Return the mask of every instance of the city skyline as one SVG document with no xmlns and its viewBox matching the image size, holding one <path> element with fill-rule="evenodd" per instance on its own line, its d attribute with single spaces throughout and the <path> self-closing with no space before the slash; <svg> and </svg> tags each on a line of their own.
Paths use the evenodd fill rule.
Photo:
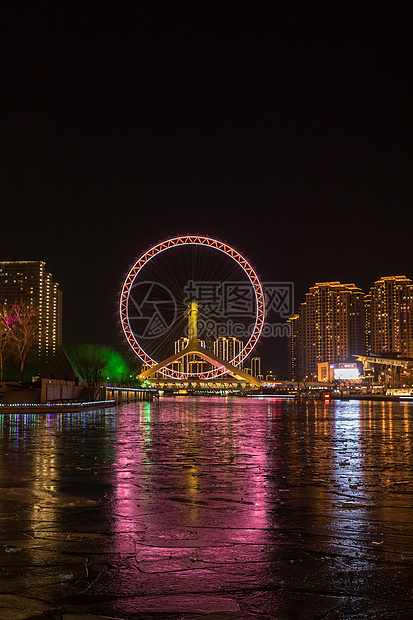
<svg viewBox="0 0 413 620">
<path fill-rule="evenodd" d="M 181 4 L 141 2 L 135 5 L 87 4 L 80 14 L 65 2 L 52 5 L 9 5 L 2 8 L 2 56 L 4 107 L 2 118 L 2 260 L 43 260 L 64 292 L 63 337 L 69 341 L 102 342 L 118 348 L 123 340 L 117 324 L 117 298 L 123 275 L 138 255 L 160 240 L 179 234 L 205 234 L 228 242 L 249 259 L 263 281 L 294 282 L 296 308 L 311 285 L 321 281 L 355 282 L 363 291 L 383 275 L 413 274 L 409 226 L 404 222 L 411 207 L 412 189 L 411 59 L 413 44 L 409 28 L 413 9 L 410 3 L 370 7 L 351 2 L 342 7 L 265 3 L 258 6 Z M 278 374 L 286 365 L 286 351 L 282 344 L 276 352 L 260 346 L 264 366 Z"/>
<path fill-rule="evenodd" d="M 383 276 L 372 284 L 367 294 L 353 284 L 343 284 L 337 281 L 317 283 L 309 289 L 305 301 L 301 303 L 297 313 L 288 319 L 291 331 L 288 348 L 289 360 L 289 377 L 295 379 L 313 379 L 320 375 L 320 367 L 324 365 L 324 376 L 328 365 L 349 362 L 366 357 L 412 359 L 413 347 L 413 281 L 403 275 L 397 276 Z"/>
<path fill-rule="evenodd" d="M 281 378 L 300 376 L 316 376 L 318 363 L 329 363 L 349 361 L 353 356 L 398 352 L 408 358 L 413 356 L 413 281 L 404 275 L 388 276 L 379 277 L 365 293 L 353 283 L 345 284 L 338 281 L 317 282 L 305 293 L 305 301 L 300 302 L 286 322 L 289 326 L 290 336 L 284 339 L 287 345 L 287 364 L 275 375 Z M 39 355 L 48 357 L 55 354 L 59 346 L 69 344 L 62 336 L 62 292 L 57 283 L 53 282 L 51 274 L 44 271 L 45 263 L 41 261 L 2 261 L 0 265 L 0 284 L 2 300 L 6 305 L 27 298 L 28 303 L 42 306 L 42 295 L 45 299 L 39 325 Z M 201 346 L 208 348 L 223 359 L 230 361 L 242 348 L 242 341 L 229 335 L 212 339 L 207 344 L 201 339 Z M 182 359 L 186 364 L 176 363 L 173 368 L 191 374 L 190 366 L 196 374 L 210 366 L 193 354 Z M 319 332 L 321 340 L 312 354 L 315 359 L 307 360 L 306 345 L 299 351 L 296 343 L 304 336 L 300 335 L 305 324 L 307 342 L 319 342 L 314 333 Z M 241 366 L 250 372 L 257 354 L 256 348 Z M 180 352 L 188 340 L 183 334 L 174 344 L 175 353 Z M 410 313 L 407 324 L 403 325 L 402 311 Z M 335 325 L 333 317 L 340 314 L 341 305 L 341 322 Z M 318 298 L 321 294 L 322 301 L 315 302 L 321 307 L 314 306 L 314 293 Z M 268 369 L 264 363 L 264 373 L 272 372 L 271 360 Z M 332 306 L 328 299 L 333 294 L 337 298 Z M 227 351 L 225 347 L 233 347 L 236 342 L 239 349 Z M 250 373 L 254 376 L 261 375 L 261 371 Z M 350 319 L 351 315 L 361 316 L 357 319 Z M 52 301 L 49 314 L 49 296 Z M 126 343 L 120 341 L 118 348 Z M 273 341 L 273 346 L 277 347 L 277 341 Z M 327 340 L 332 333 L 333 340 Z"/>
</svg>

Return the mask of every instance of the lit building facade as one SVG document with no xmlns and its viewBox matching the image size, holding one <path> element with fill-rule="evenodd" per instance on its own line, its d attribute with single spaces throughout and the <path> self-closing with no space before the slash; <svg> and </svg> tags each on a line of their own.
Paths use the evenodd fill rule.
<svg viewBox="0 0 413 620">
<path fill-rule="evenodd" d="M 244 345 L 242 341 L 232 337 L 221 337 L 215 340 L 210 339 L 206 341 L 200 341 L 201 346 L 207 351 L 209 350 L 222 359 L 226 361 L 232 361 L 236 356 L 242 352 Z M 171 365 L 172 369 L 186 375 L 191 375 L 198 374 L 202 372 L 207 372 L 212 369 L 212 365 L 208 362 L 202 359 L 195 353 L 189 354 Z M 175 341 L 175 354 L 184 350 L 188 343 L 188 338 L 182 336 L 179 340 Z M 260 369 L 260 358 L 254 358 L 259 361 L 259 371 Z M 255 362 L 256 367 L 257 369 L 257 362 Z"/>
<path fill-rule="evenodd" d="M 210 369 L 210 364 L 195 354 L 188 354 L 181 359 L 171 364 L 172 370 L 188 375 L 196 375 L 205 372 Z M 175 342 L 175 353 L 181 352 L 187 345 L 189 341 L 187 337 L 182 337 Z M 201 347 L 205 348 L 205 342 L 200 340 Z"/>
<path fill-rule="evenodd" d="M 301 362 L 300 329 L 299 331 L 300 323 L 300 314 L 295 314 L 288 318 L 287 322 L 290 326 L 290 334 L 288 340 L 288 380 L 299 380 L 303 376 L 301 370 Z"/>
<path fill-rule="evenodd" d="M 261 357 L 257 356 L 251 359 L 251 375 L 259 380 L 263 379 L 261 363 Z"/>
<path fill-rule="evenodd" d="M 374 355 L 382 355 L 388 353 L 397 353 L 402 356 L 413 357 L 413 281 L 405 276 L 385 276 L 375 282 L 367 296 L 366 310 L 367 322 L 367 353 Z"/>
<path fill-rule="evenodd" d="M 221 337 L 214 341 L 214 346 L 213 350 L 214 354 L 218 356 L 222 359 L 226 361 L 231 361 L 235 358 L 241 353 L 244 346 L 242 341 L 233 337 Z"/>
<path fill-rule="evenodd" d="M 337 281 L 316 283 L 306 295 L 306 300 L 301 305 L 298 315 L 294 315 L 290 320 L 291 328 L 289 347 L 290 369 L 290 379 L 317 378 L 318 364 L 324 362 L 334 363 L 346 361 L 354 355 L 363 355 L 365 351 L 365 318 L 364 293 L 353 284 L 343 284 Z"/>
<path fill-rule="evenodd" d="M 232 337 L 227 338 L 221 337 L 215 340 L 200 341 L 201 347 L 211 351 L 225 361 L 232 361 L 238 354 L 242 352 L 244 346 L 242 341 Z M 206 372 L 212 369 L 212 365 L 208 362 L 202 359 L 195 353 L 190 353 L 179 360 L 171 364 L 171 369 L 186 375 L 193 375 Z M 175 342 L 175 353 L 179 353 L 184 350 L 188 343 L 188 338 L 182 337 Z"/>
<path fill-rule="evenodd" d="M 46 272 L 44 261 L 2 261 L 0 265 L 0 303 L 10 306 L 22 302 L 37 309 L 38 313 L 38 331 L 37 354 L 40 361 L 54 356 L 58 347 L 62 345 L 62 293 L 57 283 L 53 282 L 51 274 Z"/>
</svg>

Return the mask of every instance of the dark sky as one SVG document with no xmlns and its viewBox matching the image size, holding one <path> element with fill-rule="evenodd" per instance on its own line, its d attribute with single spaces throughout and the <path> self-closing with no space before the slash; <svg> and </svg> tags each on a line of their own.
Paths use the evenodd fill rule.
<svg viewBox="0 0 413 620">
<path fill-rule="evenodd" d="M 354 282 L 366 291 L 380 275 L 413 274 L 412 241 L 412 50 L 412 2 L 289 2 L 102 1 L 79 2 L 3 1 L 0 6 L 1 84 L 1 260 L 43 260 L 64 292 L 64 343 L 97 341 L 119 347 L 121 339 L 116 321 L 116 296 L 123 275 L 135 258 L 157 241 L 176 234 L 197 233 L 222 238 L 247 256 L 265 281 L 290 281 L 295 284 L 296 308 L 315 281 L 334 280 Z M 278 346 L 274 340 L 274 371 L 283 372 Z"/>
</svg>

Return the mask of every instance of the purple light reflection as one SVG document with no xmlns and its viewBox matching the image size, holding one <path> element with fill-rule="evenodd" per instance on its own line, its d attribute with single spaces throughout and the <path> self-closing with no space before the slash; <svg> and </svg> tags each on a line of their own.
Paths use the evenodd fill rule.
<svg viewBox="0 0 413 620">
<path fill-rule="evenodd" d="M 269 445 L 277 442 L 275 430 L 281 419 L 272 413 L 281 409 L 280 401 L 214 398 L 205 399 L 175 398 L 164 399 L 159 402 L 130 404 L 119 409 L 117 454 L 114 465 L 116 474 L 116 500 L 112 506 L 115 529 L 118 534 L 117 551 L 122 552 L 126 543 L 124 534 L 145 531 L 145 540 L 175 540 L 188 537 L 202 538 L 207 531 L 211 535 L 216 528 L 227 528 L 231 534 L 225 546 L 231 541 L 255 542 L 266 539 L 273 518 L 268 506 L 272 498 L 274 481 L 269 473 L 274 455 Z"/>
</svg>

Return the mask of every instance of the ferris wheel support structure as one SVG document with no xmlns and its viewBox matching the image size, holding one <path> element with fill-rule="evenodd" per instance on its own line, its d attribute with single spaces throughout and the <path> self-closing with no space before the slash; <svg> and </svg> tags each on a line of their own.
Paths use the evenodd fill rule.
<svg viewBox="0 0 413 620">
<path fill-rule="evenodd" d="M 189 338 L 187 346 L 181 351 L 156 364 L 139 375 L 140 380 L 145 380 L 168 365 L 179 360 L 189 354 L 195 354 L 199 357 L 223 372 L 227 372 L 238 379 L 244 380 L 258 388 L 262 385 L 260 381 L 248 373 L 203 348 L 197 336 L 197 328 L 198 306 L 198 302 L 191 302 L 189 306 L 188 319 L 188 332 Z"/>
</svg>

